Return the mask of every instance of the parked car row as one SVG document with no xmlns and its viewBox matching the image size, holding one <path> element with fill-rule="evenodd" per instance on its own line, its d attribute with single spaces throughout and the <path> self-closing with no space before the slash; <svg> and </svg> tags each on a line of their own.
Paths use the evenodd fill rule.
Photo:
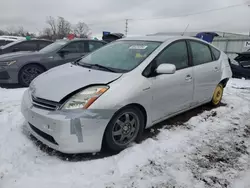
<svg viewBox="0 0 250 188">
<path fill-rule="evenodd" d="M 52 43 L 53 43 L 52 41 L 40 39 L 34 39 L 28 40 L 22 39 L 24 40 L 17 40 L 1 47 L 0 48 L 0 55 L 9 53 L 13 52 L 26 51 L 38 51 L 43 48 Z"/>
<path fill-rule="evenodd" d="M 146 36 L 148 37 L 124 38 L 108 44 L 98 41 L 85 40 L 59 41 L 48 46 L 36 53 L 26 53 L 14 54 L 5 59 L 5 71 L 12 76 L 9 80 L 27 85 L 35 77 L 31 73 L 37 76 L 30 84 L 29 89 L 24 92 L 21 108 L 31 134 L 39 140 L 50 147 L 65 153 L 79 153 L 98 152 L 104 146 L 113 151 L 120 151 L 129 146 L 132 142 L 140 140 L 144 130 L 163 120 L 206 103 L 210 103 L 216 107 L 220 104 L 223 94 L 223 90 L 232 74 L 227 55 L 212 45 L 199 39 L 188 37 Z M 42 74 L 46 69 L 54 68 Z M 85 53 L 89 53 L 81 58 Z"/>
<path fill-rule="evenodd" d="M 0 53 L 7 53 L 0 56 L 0 83 L 3 84 L 19 84 L 26 87 L 29 86 L 30 82 L 36 77 L 40 74 L 56 66 L 62 65 L 65 63 L 74 61 L 79 58 L 101 47 L 106 44 L 104 41 L 100 41 L 85 39 L 63 40 L 59 40 L 53 43 L 51 41 L 36 39 L 31 40 L 17 41 L 4 46 L 1 48 Z"/>
</svg>

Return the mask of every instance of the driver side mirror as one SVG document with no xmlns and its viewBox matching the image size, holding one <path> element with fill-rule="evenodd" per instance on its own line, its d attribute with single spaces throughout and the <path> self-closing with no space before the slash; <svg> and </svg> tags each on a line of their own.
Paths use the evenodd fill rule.
<svg viewBox="0 0 250 188">
<path fill-rule="evenodd" d="M 173 64 L 161 64 L 155 69 L 157 70 L 155 70 L 157 74 L 174 74 L 176 71 L 176 66 Z"/>
</svg>

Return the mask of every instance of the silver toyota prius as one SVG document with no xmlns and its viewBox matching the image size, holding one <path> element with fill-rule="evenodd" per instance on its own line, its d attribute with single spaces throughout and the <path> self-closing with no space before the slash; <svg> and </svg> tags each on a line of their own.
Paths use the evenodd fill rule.
<svg viewBox="0 0 250 188">
<path fill-rule="evenodd" d="M 103 146 L 114 151 L 120 151 L 128 147 L 131 143 L 139 141 L 145 129 L 168 118 L 206 103 L 210 103 L 215 106 L 219 105 L 223 95 L 223 90 L 232 74 L 227 56 L 221 51 L 212 45 L 196 38 L 188 37 L 145 36 L 147 37 L 124 38 L 111 43 L 101 48 L 77 61 L 54 68 L 38 76 L 31 84 L 24 94 L 22 102 L 22 112 L 32 135 L 45 144 L 54 149 L 66 153 L 87 153 L 100 151 Z"/>
</svg>

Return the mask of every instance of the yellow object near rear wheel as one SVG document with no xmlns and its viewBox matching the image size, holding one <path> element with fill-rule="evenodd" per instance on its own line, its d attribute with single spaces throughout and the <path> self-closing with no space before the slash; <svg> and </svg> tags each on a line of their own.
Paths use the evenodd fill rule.
<svg viewBox="0 0 250 188">
<path fill-rule="evenodd" d="M 212 101 L 211 101 L 214 106 L 215 106 L 219 105 L 222 99 L 223 93 L 224 88 L 222 84 L 218 84 L 215 89 L 213 96 Z"/>
</svg>

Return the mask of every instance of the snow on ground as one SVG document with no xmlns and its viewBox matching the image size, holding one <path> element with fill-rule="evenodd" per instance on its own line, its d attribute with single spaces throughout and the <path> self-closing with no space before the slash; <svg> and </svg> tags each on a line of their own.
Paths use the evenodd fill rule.
<svg viewBox="0 0 250 188">
<path fill-rule="evenodd" d="M 154 187 L 185 188 L 222 187 L 245 188 L 250 187 L 250 117 L 250 81 L 232 79 L 229 83 L 224 93 L 223 105 L 215 109 L 209 109 L 195 115 L 186 122 L 178 122 L 175 124 L 167 124 L 159 128 L 159 133 L 146 139 L 140 144 L 136 144 L 116 155 L 101 158 L 95 156 L 81 157 L 77 157 L 71 161 L 64 160 L 55 152 L 50 153 L 40 149 L 34 141 L 30 138 L 25 130 L 25 125 L 24 120 L 20 112 L 20 104 L 23 93 L 25 89 L 0 89 L 0 124 L 1 128 L 0 137 L 0 188 L 51 188 L 58 187 L 62 188 L 105 187 L 109 188 L 118 187 Z M 185 114 L 179 116 L 185 116 Z"/>
</svg>

